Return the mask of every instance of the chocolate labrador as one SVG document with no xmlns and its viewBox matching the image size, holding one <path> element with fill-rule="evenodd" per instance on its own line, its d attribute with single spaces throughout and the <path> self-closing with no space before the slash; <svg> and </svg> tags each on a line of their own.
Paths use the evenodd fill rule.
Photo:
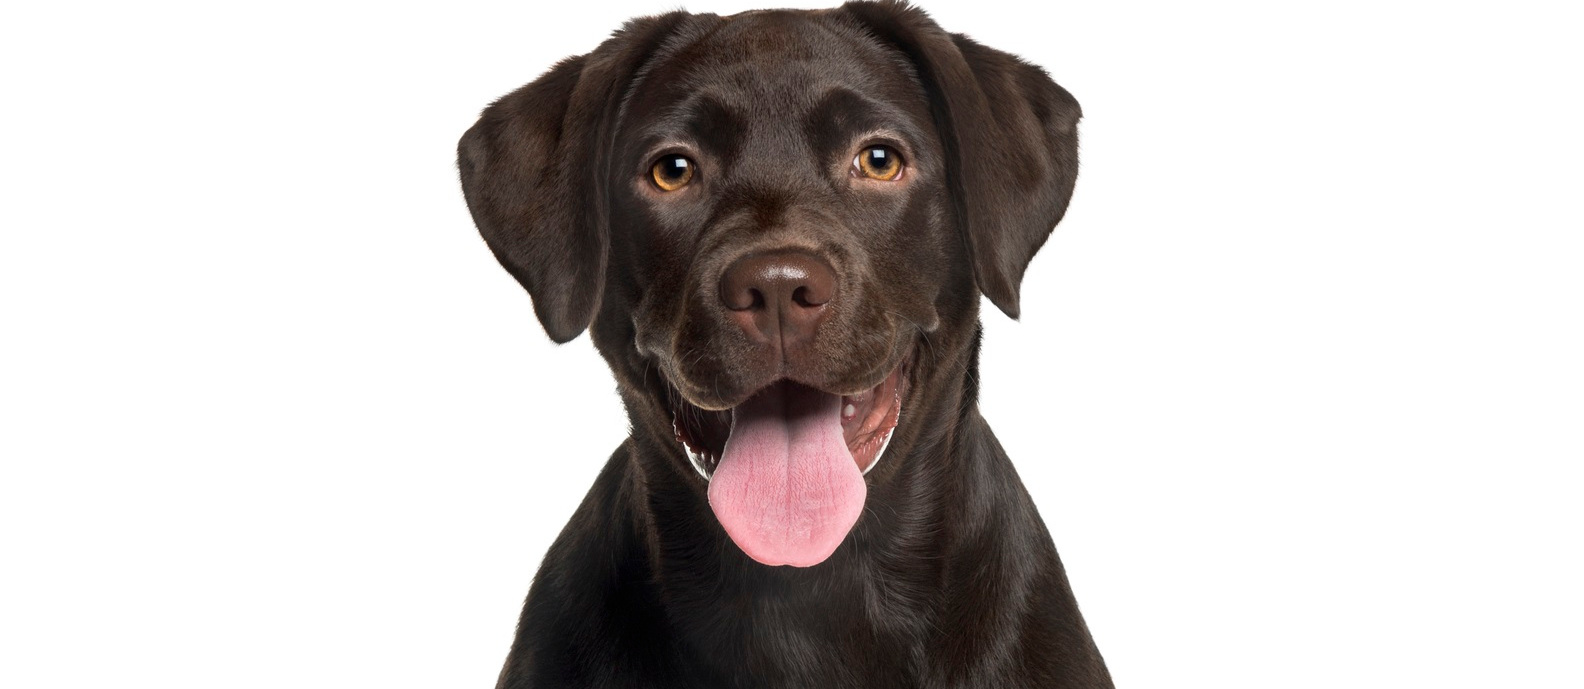
<svg viewBox="0 0 1584 689">
<path fill-rule="evenodd" d="M 948 688 L 1109 687 L 1112 682 L 1079 612 L 1048 530 L 976 405 L 980 294 L 1016 318 L 1022 273 L 1066 209 L 1076 176 L 1078 103 L 1039 68 L 940 28 L 920 10 L 895 2 L 853 2 L 829 11 L 755 11 L 731 16 L 678 12 L 631 21 L 590 53 L 564 60 L 535 81 L 493 103 L 459 142 L 459 168 L 467 204 L 491 251 L 530 294 L 536 315 L 552 339 L 564 343 L 586 330 L 614 372 L 632 427 L 547 555 L 529 593 L 498 687 Z"/>
</svg>

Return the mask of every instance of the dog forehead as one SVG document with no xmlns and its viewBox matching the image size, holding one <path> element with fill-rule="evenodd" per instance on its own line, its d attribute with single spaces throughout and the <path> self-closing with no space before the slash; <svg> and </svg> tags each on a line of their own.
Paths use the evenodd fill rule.
<svg viewBox="0 0 1584 689">
<path fill-rule="evenodd" d="M 735 111 L 780 115 L 755 119 L 762 121 L 789 121 L 817 106 L 834 89 L 847 89 L 878 101 L 907 105 L 923 102 L 923 90 L 910 62 L 863 30 L 824 11 L 762 10 L 724 17 L 680 31 L 655 51 L 635 82 L 626 102 L 627 116 L 640 118 L 674 111 L 697 102 L 701 96 Z"/>
</svg>

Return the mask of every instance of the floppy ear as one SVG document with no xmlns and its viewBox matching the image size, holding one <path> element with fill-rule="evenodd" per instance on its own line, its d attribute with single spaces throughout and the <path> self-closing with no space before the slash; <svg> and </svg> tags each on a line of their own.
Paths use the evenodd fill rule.
<svg viewBox="0 0 1584 689">
<path fill-rule="evenodd" d="M 912 61 L 924 86 L 945 149 L 948 187 L 980 290 L 1012 319 L 1019 316 L 1019 286 L 1028 264 L 1064 214 L 1074 186 L 1077 170 L 1077 123 L 1082 114 L 1077 101 L 1042 70 L 1009 54 L 983 46 L 962 35 L 949 35 L 922 11 L 901 2 L 850 2 L 842 6 L 880 40 L 898 49 Z"/>
<path fill-rule="evenodd" d="M 678 12 L 633 20 L 589 54 L 565 59 L 538 79 L 491 104 L 458 143 L 458 162 L 463 192 L 476 225 L 497 259 L 528 291 L 541 324 L 554 342 L 566 343 L 587 328 L 600 301 L 610 244 L 605 187 L 612 134 L 620 101 L 643 62 L 688 14 Z"/>
</svg>

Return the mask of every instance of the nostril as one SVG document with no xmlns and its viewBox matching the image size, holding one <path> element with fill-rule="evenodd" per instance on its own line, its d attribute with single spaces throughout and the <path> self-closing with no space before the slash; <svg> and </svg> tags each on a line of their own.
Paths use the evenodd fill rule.
<svg viewBox="0 0 1584 689">
<path fill-rule="evenodd" d="M 803 307 L 810 308 L 820 306 L 823 302 L 814 300 L 811 296 L 810 289 L 806 286 L 799 286 L 794 291 L 792 295 L 792 301 L 796 304 Z"/>
<path fill-rule="evenodd" d="M 830 278 L 828 273 L 812 275 L 794 289 L 791 299 L 800 306 L 810 308 L 823 306 L 832 300 L 835 290 L 834 280 Z"/>
<path fill-rule="evenodd" d="M 754 310 L 765 309 L 766 301 L 764 294 L 758 289 L 750 288 L 750 304 L 747 308 Z"/>
</svg>

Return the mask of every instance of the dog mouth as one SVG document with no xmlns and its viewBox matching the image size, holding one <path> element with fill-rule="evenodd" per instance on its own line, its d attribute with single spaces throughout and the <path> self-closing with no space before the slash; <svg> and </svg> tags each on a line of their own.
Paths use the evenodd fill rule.
<svg viewBox="0 0 1584 689">
<path fill-rule="evenodd" d="M 861 513 L 867 490 L 863 476 L 878 464 L 900 419 L 909 366 L 904 362 L 873 387 L 852 395 L 839 395 L 786 379 L 775 381 L 730 410 L 708 412 L 682 401 L 674 414 L 674 433 L 697 472 L 708 481 L 710 506 L 729 536 L 752 560 L 771 565 L 811 566 L 827 559 L 844 539 Z"/>
<path fill-rule="evenodd" d="M 857 468 L 865 475 L 877 465 L 900 418 L 907 365 L 903 362 L 878 384 L 860 393 L 840 396 L 840 417 L 843 438 Z M 729 440 L 734 416 L 744 405 L 721 411 L 707 411 L 680 400 L 673 412 L 673 428 L 676 440 L 682 447 L 695 471 L 707 481 L 711 479 Z M 751 399 L 778 393 L 834 395 L 788 380 L 780 380 L 755 393 Z"/>
</svg>

